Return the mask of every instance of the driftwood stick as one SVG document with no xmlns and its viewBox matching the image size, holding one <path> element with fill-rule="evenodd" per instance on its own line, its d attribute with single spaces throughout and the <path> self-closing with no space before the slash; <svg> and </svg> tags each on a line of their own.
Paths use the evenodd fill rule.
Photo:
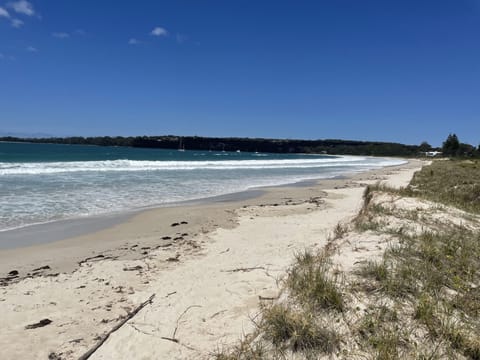
<svg viewBox="0 0 480 360">
<path fill-rule="evenodd" d="M 192 305 L 188 307 L 187 307 L 184 311 L 178 318 L 177 320 L 175 329 L 172 336 L 172 339 L 176 340 L 176 336 L 175 338 L 179 325 L 179 323 L 182 317 L 192 308 L 196 308 L 202 307 L 199 305 Z M 177 341 L 178 343 L 178 340 Z"/>
<path fill-rule="evenodd" d="M 143 309 L 146 305 L 151 304 L 156 294 L 152 294 L 148 300 L 142 303 L 131 312 L 121 321 L 116 325 L 104 336 L 102 338 L 98 343 L 84 354 L 78 358 L 81 360 L 85 360 L 89 358 L 103 345 L 110 335 L 122 327 L 126 323 L 136 315 L 139 311 Z"/>
<path fill-rule="evenodd" d="M 175 343 L 179 343 L 179 340 L 174 338 L 164 337 L 162 335 L 161 339 L 174 342 Z"/>
<path fill-rule="evenodd" d="M 262 301 L 272 300 L 270 301 L 276 300 L 280 297 L 278 296 L 274 297 L 270 297 L 258 296 L 260 301 L 264 300 Z"/>
<path fill-rule="evenodd" d="M 223 272 L 230 272 L 228 273 L 239 272 L 249 272 L 255 270 L 265 270 L 265 268 L 260 266 L 256 266 L 258 267 L 252 267 L 238 268 L 230 270 L 226 270 Z"/>
</svg>

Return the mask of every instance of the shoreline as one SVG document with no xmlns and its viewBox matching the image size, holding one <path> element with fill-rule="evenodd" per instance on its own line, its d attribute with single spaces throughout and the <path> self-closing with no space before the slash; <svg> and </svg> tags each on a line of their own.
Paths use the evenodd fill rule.
<svg viewBox="0 0 480 360">
<path fill-rule="evenodd" d="M 278 204 L 282 202 L 280 194 L 292 198 L 294 202 L 304 201 L 309 197 L 316 196 L 317 190 L 333 189 L 351 186 L 352 182 L 361 181 L 369 177 L 381 178 L 388 172 L 409 167 L 421 162 L 421 160 L 406 160 L 405 164 L 388 166 L 378 169 L 349 173 L 340 177 L 312 180 L 305 180 L 289 184 L 248 189 L 244 191 L 170 204 L 163 206 L 131 211 L 125 213 L 94 216 L 82 219 L 70 219 L 35 225 L 0 233 L 0 279 L 12 270 L 19 271 L 19 279 L 30 276 L 34 269 L 49 265 L 51 270 L 41 275 L 46 275 L 74 271 L 83 258 L 113 251 L 116 258 L 131 258 L 131 254 L 118 254 L 118 248 L 133 246 L 134 239 L 142 239 L 143 246 L 151 248 L 159 246 L 157 232 L 163 232 L 159 238 L 170 237 L 161 243 L 163 246 L 181 235 L 188 233 L 190 238 L 202 233 L 208 233 L 218 228 L 230 228 L 236 226 L 234 210 L 247 206 L 257 206 L 269 203 Z M 174 231 L 171 225 L 189 217 L 194 219 L 182 226 L 182 232 Z M 7 247 L 1 243 L 9 240 L 8 235 L 25 245 L 20 247 Z M 138 234 L 131 228 L 138 229 L 137 221 L 146 230 Z M 158 222 L 158 226 L 152 226 L 153 222 Z M 19 265 L 19 258 L 23 259 Z"/>
<path fill-rule="evenodd" d="M 110 213 L 104 213 L 61 219 L 29 224 L 9 229 L 0 230 L 0 251 L 45 244 L 94 233 L 122 223 L 144 212 L 160 209 L 195 205 L 199 206 L 219 202 L 236 202 L 261 196 L 268 189 L 313 186 L 322 181 L 346 180 L 359 174 L 402 166 L 409 163 L 410 159 L 403 159 L 404 163 L 397 165 L 388 165 L 380 168 L 346 173 L 329 177 L 321 177 L 301 180 L 290 183 L 284 183 L 277 185 L 253 186 L 243 190 L 217 195 L 160 204 L 149 205 L 137 208 L 120 210 Z M 38 235 L 44 236 L 38 239 Z"/>
</svg>

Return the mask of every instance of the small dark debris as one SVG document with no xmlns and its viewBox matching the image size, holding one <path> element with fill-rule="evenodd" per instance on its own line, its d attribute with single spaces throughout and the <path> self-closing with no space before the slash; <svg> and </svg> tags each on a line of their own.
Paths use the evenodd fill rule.
<svg viewBox="0 0 480 360">
<path fill-rule="evenodd" d="M 141 247 L 141 250 L 146 250 L 151 249 L 151 247 Z"/>
<path fill-rule="evenodd" d="M 48 359 L 51 360 L 62 360 L 64 359 L 61 355 L 64 353 L 58 353 L 58 354 L 54 352 L 52 352 L 48 355 Z"/>
<path fill-rule="evenodd" d="M 187 244 L 193 247 L 194 248 L 200 248 L 200 246 L 195 242 L 191 240 L 186 242 L 188 243 Z"/>
<path fill-rule="evenodd" d="M 36 272 L 44 270 L 49 270 L 52 268 L 48 265 L 46 265 L 41 267 L 31 270 L 33 271 L 31 272 Z"/>
<path fill-rule="evenodd" d="M 12 277 L 20 275 L 19 274 L 19 272 L 17 270 L 13 270 L 8 273 L 8 277 Z"/>
<path fill-rule="evenodd" d="M 79 343 L 83 341 L 85 339 L 81 338 L 77 338 L 79 339 L 74 339 L 69 341 L 69 343 Z"/>
<path fill-rule="evenodd" d="M 185 225 L 189 223 L 186 221 L 181 221 L 180 225 L 181 224 Z"/>
<path fill-rule="evenodd" d="M 182 233 L 181 236 L 183 237 L 188 236 L 188 233 Z"/>
<path fill-rule="evenodd" d="M 137 266 L 129 267 L 127 267 L 123 268 L 123 271 L 135 271 L 144 269 L 141 267 L 143 266 L 138 265 Z"/>
<path fill-rule="evenodd" d="M 51 319 L 45 318 L 36 323 L 25 326 L 25 329 L 33 329 L 43 327 L 48 325 L 53 322 L 52 321 Z"/>
<path fill-rule="evenodd" d="M 177 223 L 173 223 L 172 222 L 171 227 L 175 227 L 180 225 L 180 223 L 179 223 L 175 222 Z"/>
<path fill-rule="evenodd" d="M 160 239 L 165 240 L 169 240 L 172 238 L 169 236 L 164 236 Z"/>
<path fill-rule="evenodd" d="M 155 249 L 164 248 L 172 246 L 172 243 L 167 243 L 169 244 L 159 245 L 154 248 Z"/>
<path fill-rule="evenodd" d="M 166 259 L 166 261 L 173 262 L 178 262 L 179 260 L 180 254 L 178 254 L 174 257 L 171 257 Z"/>
<path fill-rule="evenodd" d="M 178 240 L 182 240 L 185 239 L 181 236 L 177 237 L 176 237 L 172 240 L 176 241 Z"/>
<path fill-rule="evenodd" d="M 96 260 L 105 258 L 105 256 L 101 254 L 96 256 L 85 258 L 86 259 L 79 261 L 81 262 L 78 262 L 79 265 L 83 265 L 82 264 L 87 262 L 91 260 Z"/>
</svg>

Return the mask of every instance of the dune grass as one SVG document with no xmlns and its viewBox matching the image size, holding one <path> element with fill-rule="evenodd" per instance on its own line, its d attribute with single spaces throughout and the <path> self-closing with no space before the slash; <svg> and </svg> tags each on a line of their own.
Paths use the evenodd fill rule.
<svg viewBox="0 0 480 360">
<path fill-rule="evenodd" d="M 339 311 L 343 311 L 344 303 L 340 289 L 340 279 L 330 271 L 331 263 L 329 257 L 325 252 L 315 255 L 308 251 L 297 254 L 294 264 L 290 269 L 286 280 L 286 286 L 292 296 L 301 304 L 305 307 L 309 307 L 314 310 L 323 309 Z"/>
<path fill-rule="evenodd" d="M 420 171 L 416 173 L 411 182 L 409 188 L 416 196 L 420 196 L 427 199 L 456 207 L 474 213 L 480 213 L 480 160 L 446 160 L 444 161 L 435 161 L 430 165 L 425 167 Z"/>
<path fill-rule="evenodd" d="M 456 358 L 460 355 L 470 359 L 480 359 L 480 242 L 480 231 L 452 224 L 448 226 L 441 224 L 433 231 L 423 231 L 407 235 L 402 231 L 394 233 L 397 243 L 386 250 L 381 260 L 365 262 L 356 272 L 364 279 L 364 290 L 390 300 L 408 316 L 396 321 L 397 325 L 403 324 L 410 329 L 419 329 L 427 334 L 432 346 L 436 351 L 429 355 L 435 358 L 449 357 Z M 373 230 L 393 235 L 382 222 L 382 217 L 392 216 L 405 220 L 419 220 L 419 216 L 390 210 L 384 212 L 380 206 L 371 203 L 375 193 L 387 193 L 400 196 L 419 197 L 474 213 L 480 212 L 480 167 L 478 161 L 438 161 L 418 172 L 408 187 L 404 189 L 392 189 L 379 185 L 369 186 L 365 192 L 365 205 L 356 220 L 357 231 Z M 373 321 L 375 325 L 371 325 L 379 334 L 372 333 L 367 343 L 377 354 L 377 358 L 399 358 L 401 349 L 408 348 L 408 336 L 404 337 L 399 329 L 393 331 L 391 326 L 386 331 L 381 329 L 386 323 L 367 315 L 364 320 L 368 323 Z M 388 354 L 383 349 L 390 349 L 392 353 Z"/>
<path fill-rule="evenodd" d="M 331 353 L 338 347 L 339 339 L 337 334 L 319 321 L 314 312 L 308 309 L 294 310 L 293 307 L 286 304 L 276 304 L 264 309 L 262 315 L 262 322 L 260 326 L 264 333 L 264 339 L 272 343 L 276 349 L 281 351 L 290 350 L 294 352 L 301 352 L 312 355 L 318 353 Z"/>
</svg>

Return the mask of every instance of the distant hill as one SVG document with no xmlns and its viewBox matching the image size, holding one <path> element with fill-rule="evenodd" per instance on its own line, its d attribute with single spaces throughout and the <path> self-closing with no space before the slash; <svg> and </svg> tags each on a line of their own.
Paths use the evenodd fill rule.
<svg viewBox="0 0 480 360">
<path fill-rule="evenodd" d="M 7 137 L 26 138 L 50 138 L 54 136 L 52 134 L 44 133 L 30 133 L 14 132 L 10 132 L 0 131 L 0 137 Z"/>
</svg>

